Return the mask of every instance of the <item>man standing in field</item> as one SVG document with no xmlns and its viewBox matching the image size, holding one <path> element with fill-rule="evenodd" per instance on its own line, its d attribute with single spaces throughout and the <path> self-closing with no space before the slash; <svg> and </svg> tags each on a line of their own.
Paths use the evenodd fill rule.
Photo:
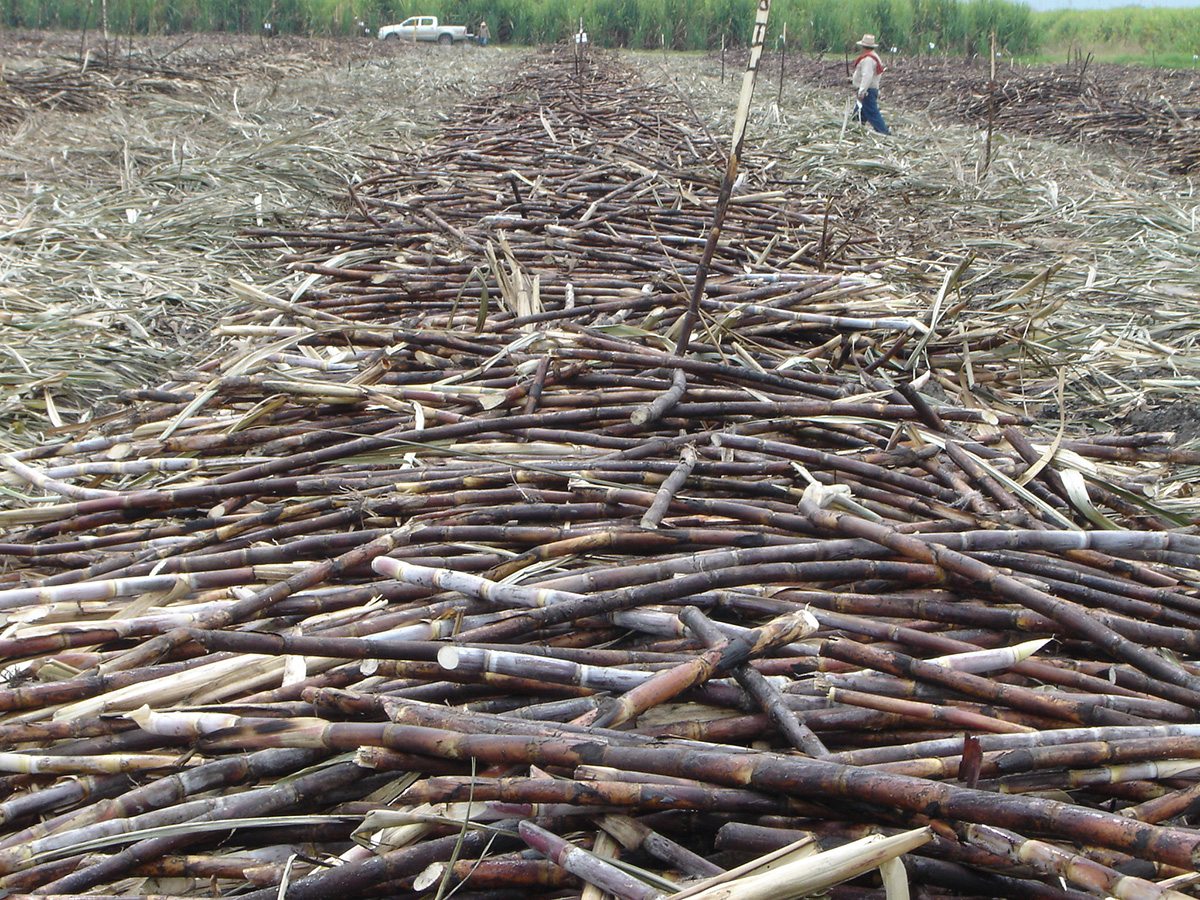
<svg viewBox="0 0 1200 900">
<path fill-rule="evenodd" d="M 858 117 L 872 126 L 877 133 L 891 134 L 878 109 L 878 91 L 880 80 L 884 67 L 876 51 L 877 44 L 874 34 L 865 34 L 856 44 L 864 50 L 855 62 L 852 77 L 852 84 L 856 90 L 859 105 Z"/>
<path fill-rule="evenodd" d="M 477 39 L 480 47 L 487 47 L 490 37 L 490 30 L 485 20 L 480 21 L 477 31 Z"/>
</svg>

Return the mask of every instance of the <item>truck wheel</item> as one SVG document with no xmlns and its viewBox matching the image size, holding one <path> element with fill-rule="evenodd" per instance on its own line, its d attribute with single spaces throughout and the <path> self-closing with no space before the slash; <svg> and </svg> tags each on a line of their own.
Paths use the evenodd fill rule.
<svg viewBox="0 0 1200 900">
<path fill-rule="evenodd" d="M 397 32 L 392 32 L 386 35 L 385 40 L 390 41 L 399 41 L 399 36 Z"/>
<path fill-rule="evenodd" d="M 449 34 L 441 34 L 438 39 L 438 44 L 445 46 L 450 46 L 453 42 L 453 37 Z"/>
</svg>

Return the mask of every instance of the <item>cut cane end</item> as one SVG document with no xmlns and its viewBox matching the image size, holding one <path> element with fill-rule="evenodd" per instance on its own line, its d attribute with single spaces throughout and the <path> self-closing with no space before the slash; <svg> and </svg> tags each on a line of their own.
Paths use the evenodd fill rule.
<svg viewBox="0 0 1200 900">
<path fill-rule="evenodd" d="M 393 558 L 384 556 L 374 558 L 371 564 L 374 571 L 379 574 L 389 577 L 395 578 L 399 575 L 402 565 L 399 561 Z"/>
<path fill-rule="evenodd" d="M 432 887 L 440 882 L 445 875 L 446 867 L 446 863 L 436 862 L 430 865 L 415 878 L 413 882 L 413 889 L 417 891 L 422 891 Z"/>
</svg>

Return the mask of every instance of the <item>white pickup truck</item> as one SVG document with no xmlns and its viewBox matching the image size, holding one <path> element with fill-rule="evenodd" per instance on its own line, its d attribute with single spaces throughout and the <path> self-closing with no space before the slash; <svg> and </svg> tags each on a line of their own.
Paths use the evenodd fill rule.
<svg viewBox="0 0 1200 900">
<path fill-rule="evenodd" d="M 396 25 L 389 25 L 381 27 L 378 32 L 378 38 L 388 40 L 407 40 L 431 42 L 447 45 L 464 41 L 472 37 L 465 26 L 456 26 L 441 24 L 436 16 L 413 16 Z"/>
</svg>

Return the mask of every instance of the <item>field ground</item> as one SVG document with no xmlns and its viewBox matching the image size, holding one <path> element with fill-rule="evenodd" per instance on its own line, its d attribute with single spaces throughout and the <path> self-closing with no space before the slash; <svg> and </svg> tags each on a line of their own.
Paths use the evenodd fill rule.
<svg viewBox="0 0 1200 900">
<path fill-rule="evenodd" d="M 1200 70 L 1200 63 L 1192 53 L 1175 53 L 1147 54 L 1141 47 L 1118 47 L 1114 46 L 1094 50 L 1090 53 L 1097 62 L 1128 66 L 1158 67 L 1175 69 Z M 1022 60 L 1032 64 L 1060 64 L 1068 61 L 1078 55 L 1079 48 L 1072 46 L 1042 47 L 1038 53 Z"/>
<path fill-rule="evenodd" d="M 180 71 L 114 85 L 112 96 L 89 113 L 34 110 L 7 131 L 2 144 L 5 269 L 0 287 L 7 338 L 0 410 L 11 446 L 108 408 L 94 405 L 115 391 L 155 384 L 165 372 L 221 351 L 211 326 L 238 301 L 244 282 L 272 291 L 299 278 L 244 245 L 238 231 L 258 224 L 297 225 L 347 206 L 346 189 L 370 166 L 365 157 L 415 148 L 453 114 L 455 104 L 502 81 L 527 52 L 517 48 L 397 48 L 370 42 L 199 36 L 134 41 L 134 49 Z M 1084 145 L 997 131 L 988 147 L 984 126 L 943 121 L 915 96 L 902 108 L 884 92 L 881 104 L 896 134 L 885 139 L 851 125 L 841 140 L 845 92 L 826 86 L 840 79 L 840 61 L 824 64 L 823 87 L 790 74 L 781 84 L 767 61 L 758 86 L 750 133 L 753 150 L 772 156 L 771 176 L 826 200 L 842 226 L 878 236 L 881 273 L 928 309 L 949 271 L 969 256 L 972 260 L 953 290 L 969 325 L 1014 335 L 1013 365 L 1029 367 L 1021 393 L 997 400 L 1056 420 L 1060 393 L 1075 425 L 1101 429 L 1141 426 L 1178 429 L 1180 440 L 1200 436 L 1196 401 L 1195 309 L 1200 297 L 1195 177 L 1167 174 L 1147 151 L 1126 145 Z M 741 74 L 712 56 L 629 54 L 650 81 L 669 80 L 716 130 L 727 133 Z M 5 48 L 11 69 L 81 57 L 79 37 L 9 34 Z M 92 35 L 86 55 L 94 66 L 105 56 Z M 1036 290 L 1013 292 L 1029 279 L 1039 279 Z"/>
</svg>

